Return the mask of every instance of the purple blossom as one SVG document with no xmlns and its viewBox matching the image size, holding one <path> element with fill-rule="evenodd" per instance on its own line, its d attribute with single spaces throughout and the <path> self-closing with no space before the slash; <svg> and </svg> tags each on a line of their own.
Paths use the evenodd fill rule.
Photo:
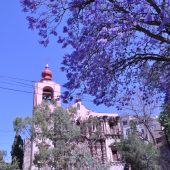
<svg viewBox="0 0 170 170">
<path fill-rule="evenodd" d="M 65 33 L 68 32 L 68 29 L 65 25 L 63 28 L 63 32 Z"/>
<path fill-rule="evenodd" d="M 49 42 L 49 38 L 53 35 L 57 37 L 58 42 L 65 48 L 70 45 L 73 48 L 70 54 L 64 56 L 62 69 L 67 73 L 68 81 L 65 86 L 70 90 L 77 89 L 82 85 L 82 92 L 89 94 L 95 97 L 94 101 L 97 105 L 103 103 L 108 106 L 112 105 L 116 102 L 121 102 L 125 105 L 130 101 L 129 97 L 134 95 L 134 87 L 137 88 L 140 84 L 149 88 L 159 90 L 165 92 L 169 86 L 169 79 L 167 78 L 170 73 L 167 60 L 169 59 L 170 52 L 169 48 L 170 42 L 169 24 L 170 20 L 169 5 L 169 1 L 166 1 L 163 8 L 161 1 L 155 0 L 152 4 L 145 0 L 126 0 L 108 1 L 98 0 L 94 1 L 80 0 L 56 0 L 48 0 L 40 4 L 41 0 L 20 0 L 25 11 L 30 12 L 27 18 L 29 24 L 29 28 L 33 29 L 37 29 L 40 37 L 40 43 L 46 46 Z M 143 96 L 144 100 L 150 102 L 144 92 Z M 63 33 L 56 31 L 61 30 L 59 26 L 63 26 Z M 66 92 L 65 97 L 69 96 Z M 141 91 L 145 91 L 144 87 Z M 166 87 L 161 88 L 162 85 Z"/>
<path fill-rule="evenodd" d="M 100 39 L 96 42 L 100 45 L 105 45 L 107 43 L 107 39 L 101 38 L 103 39 Z"/>
<path fill-rule="evenodd" d="M 36 27 L 37 19 L 33 17 L 27 17 L 28 23 L 29 23 L 29 27 L 30 29 L 34 29 L 35 25 Z"/>
<path fill-rule="evenodd" d="M 56 31 L 55 30 L 51 30 L 50 34 L 53 34 L 51 35 L 57 36 L 58 35 Z"/>
</svg>

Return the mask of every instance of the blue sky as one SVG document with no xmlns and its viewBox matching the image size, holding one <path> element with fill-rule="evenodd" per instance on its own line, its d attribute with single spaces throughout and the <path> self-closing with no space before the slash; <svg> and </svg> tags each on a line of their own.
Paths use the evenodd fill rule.
<svg viewBox="0 0 170 170">
<path fill-rule="evenodd" d="M 24 93 L 1 89 L 4 87 L 32 92 L 34 88 L 25 86 L 20 86 L 22 85 L 15 82 L 20 80 L 5 78 L 9 76 L 13 77 L 30 80 L 34 80 L 38 81 L 41 77 L 41 72 L 47 62 L 53 72 L 53 80 L 63 85 L 66 81 L 65 74 L 59 70 L 61 64 L 62 58 L 64 54 L 69 52 L 68 50 L 62 49 L 60 45 L 54 40 L 45 48 L 38 43 L 38 37 L 36 33 L 28 29 L 28 26 L 25 18 L 25 14 L 21 11 L 21 7 L 18 0 L 5 0 L 0 2 L 0 20 L 1 24 L 0 29 L 0 91 L 0 149 L 6 150 L 8 153 L 7 160 L 10 160 L 10 152 L 12 143 L 14 138 L 13 125 L 13 121 L 16 116 L 24 117 L 32 114 L 33 94 Z M 113 106 L 109 108 L 102 106 L 96 106 L 89 102 L 84 102 L 85 106 L 90 109 L 100 112 L 114 112 L 116 111 Z M 33 85 L 30 81 L 24 83 L 28 84 Z"/>
</svg>

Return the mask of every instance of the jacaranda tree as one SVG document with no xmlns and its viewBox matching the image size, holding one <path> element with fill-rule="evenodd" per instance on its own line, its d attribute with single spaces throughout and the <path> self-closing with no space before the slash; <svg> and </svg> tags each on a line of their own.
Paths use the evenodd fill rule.
<svg viewBox="0 0 170 170">
<path fill-rule="evenodd" d="M 72 51 L 64 56 L 62 70 L 66 71 L 68 80 L 65 86 L 69 90 L 64 93 L 65 98 L 69 96 L 69 92 L 75 89 L 81 88 L 81 93 L 85 93 L 94 96 L 94 103 L 99 104 L 103 103 L 109 106 L 116 102 L 121 98 L 124 102 L 129 100 L 129 96 L 134 93 L 135 86 L 140 86 L 141 90 L 145 91 L 146 84 L 150 92 L 154 86 L 164 91 L 169 86 L 170 54 L 170 0 L 81 0 L 20 0 L 24 11 L 29 13 L 27 18 L 29 22 L 29 29 L 37 29 L 40 39 L 40 43 L 46 46 L 49 42 L 50 36 L 56 36 L 59 42 L 64 48 L 70 46 Z M 60 24 L 63 28 L 63 34 L 60 30 Z"/>
</svg>

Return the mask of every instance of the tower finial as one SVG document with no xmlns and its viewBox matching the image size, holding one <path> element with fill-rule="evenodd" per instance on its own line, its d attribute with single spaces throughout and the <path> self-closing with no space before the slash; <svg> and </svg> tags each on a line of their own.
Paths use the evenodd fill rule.
<svg viewBox="0 0 170 170">
<path fill-rule="evenodd" d="M 49 66 L 50 65 L 46 64 L 45 68 L 42 73 L 42 80 L 52 80 L 52 73 L 50 69 L 49 70 Z"/>
</svg>

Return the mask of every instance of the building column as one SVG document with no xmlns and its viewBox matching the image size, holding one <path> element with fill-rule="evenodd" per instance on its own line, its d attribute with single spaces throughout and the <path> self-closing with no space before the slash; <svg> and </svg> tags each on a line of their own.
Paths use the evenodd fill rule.
<svg viewBox="0 0 170 170">
<path fill-rule="evenodd" d="M 106 149 L 105 141 L 102 140 L 101 142 L 101 146 L 102 158 L 102 163 L 106 163 L 107 158 Z"/>
</svg>

